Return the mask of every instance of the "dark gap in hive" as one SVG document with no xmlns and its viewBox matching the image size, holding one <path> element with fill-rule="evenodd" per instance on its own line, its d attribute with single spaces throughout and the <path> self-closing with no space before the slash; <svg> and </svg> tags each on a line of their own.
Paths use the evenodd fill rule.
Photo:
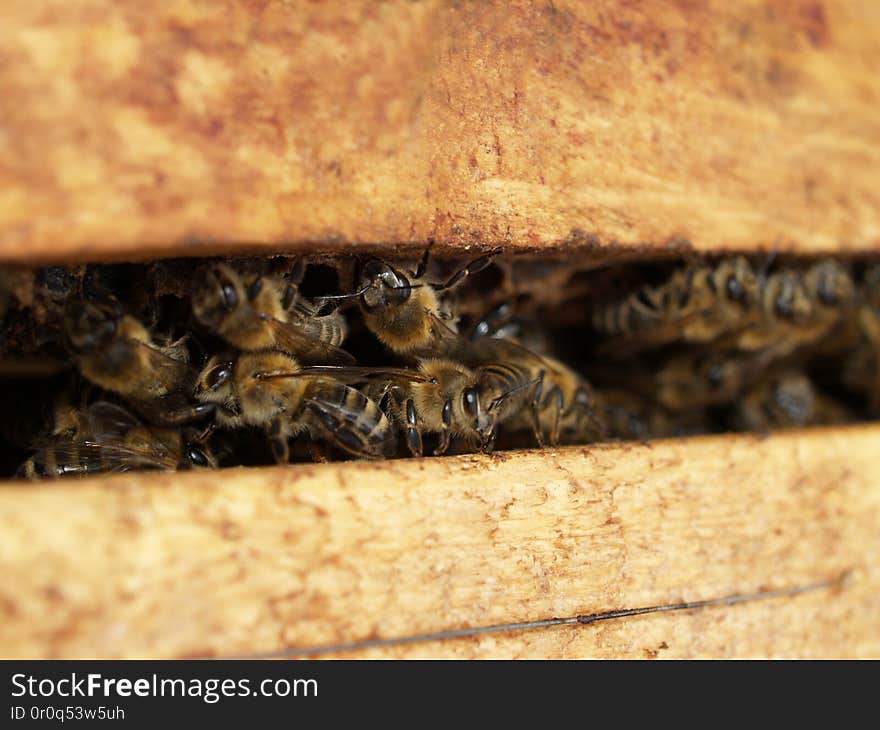
<svg viewBox="0 0 880 730">
<path fill-rule="evenodd" d="M 591 313 L 598 307 L 646 287 L 659 287 L 686 266 L 712 267 L 725 258 L 689 256 L 631 260 L 561 257 L 501 256 L 450 292 L 463 338 L 487 312 L 511 303 L 522 326 L 516 333 L 526 347 L 566 363 L 597 389 L 600 397 L 617 389 L 634 398 L 638 408 L 621 407 L 626 428 L 615 424 L 609 437 L 645 438 L 743 429 L 736 413 L 748 388 L 744 387 L 728 399 L 677 410 L 672 416 L 653 397 L 658 373 L 678 356 L 712 353 L 718 342 L 697 344 L 675 341 L 618 353 L 606 346 L 609 339 L 590 324 Z M 201 369 L 210 355 L 235 349 L 193 316 L 188 294 L 197 269 L 210 259 L 170 259 L 153 262 L 46 267 L 32 270 L 17 268 L 0 269 L 0 389 L 5 407 L 0 422 L 0 476 L 10 476 L 29 453 L 27 437 L 21 433 L 32 415 L 48 409 L 53 392 L 72 387 L 79 397 L 125 402 L 125 398 L 102 394 L 79 376 L 61 323 L 63 310 L 72 301 L 118 300 L 125 311 L 147 326 L 153 336 L 169 342 L 186 336 L 185 347 L 193 367 Z M 840 324 L 814 342 L 808 342 L 780 360 L 809 379 L 818 396 L 841 409 L 829 422 L 859 421 L 876 417 L 877 390 L 853 388 L 846 376 L 862 358 L 876 368 L 876 359 L 859 334 L 848 347 L 828 352 L 821 350 L 845 323 L 862 328 L 863 311 L 873 310 L 874 292 L 862 283 L 874 260 L 853 257 L 844 262 L 860 289 Z M 223 259 L 247 277 L 266 276 L 297 283 L 300 294 L 309 299 L 356 291 L 364 257 L 317 255 L 309 259 L 300 280 L 294 257 L 282 256 Z M 367 328 L 357 300 L 339 300 L 350 329 L 343 346 L 361 366 L 413 366 L 412 359 L 392 355 Z M 221 466 L 273 462 L 265 434 L 257 428 L 215 433 L 210 445 Z M 441 284 L 468 261 L 467 257 L 433 257 L 425 281 Z M 501 430 L 496 449 L 535 446 L 535 437 L 527 428 Z M 819 259 L 784 255 L 775 258 L 767 273 L 788 270 L 804 273 Z M 314 456 L 302 438 L 290 441 L 293 460 L 309 460 Z M 390 259 L 401 272 L 412 272 L 418 264 L 418 256 Z M 771 262 L 766 255 L 751 255 L 751 266 L 759 272 Z M 429 454 L 438 442 L 437 434 L 425 435 L 425 454 Z M 454 442 L 448 453 L 464 452 L 470 448 L 460 440 Z M 332 458 L 352 458 L 338 449 L 331 449 Z M 663 410 L 662 427 L 648 423 Z M 755 374 L 748 387 L 762 378 Z"/>
</svg>

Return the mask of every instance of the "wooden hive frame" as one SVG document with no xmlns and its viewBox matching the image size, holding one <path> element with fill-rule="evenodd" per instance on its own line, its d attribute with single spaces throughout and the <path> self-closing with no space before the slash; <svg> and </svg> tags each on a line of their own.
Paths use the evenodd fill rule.
<svg viewBox="0 0 880 730">
<path fill-rule="evenodd" d="M 487 246 L 594 256 L 622 248 L 657 252 L 686 243 L 700 251 L 781 249 L 813 254 L 876 251 L 880 242 L 880 92 L 873 80 L 880 53 L 880 9 L 869 0 L 676 3 L 390 3 L 172 2 L 149 8 L 100 0 L 41 0 L 0 10 L 0 260 L 11 263 L 141 260 L 157 256 L 307 250 L 421 249 L 429 241 L 456 252 Z M 872 456 L 880 431 L 870 425 L 775 434 L 769 437 L 733 436 L 431 459 L 229 470 L 218 474 L 137 474 L 65 484 L 3 485 L 0 496 L 0 654 L 7 656 L 232 656 L 390 639 L 431 632 L 822 584 L 809 592 L 728 606 L 572 626 L 333 651 L 330 656 L 617 657 L 877 656 L 880 652 L 880 477 Z"/>
</svg>

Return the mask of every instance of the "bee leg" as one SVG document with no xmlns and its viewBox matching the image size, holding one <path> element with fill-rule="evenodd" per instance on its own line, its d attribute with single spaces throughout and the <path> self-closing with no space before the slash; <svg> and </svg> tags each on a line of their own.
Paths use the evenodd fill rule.
<svg viewBox="0 0 880 730">
<path fill-rule="evenodd" d="M 418 419 L 416 410 L 412 399 L 408 399 L 405 404 L 406 426 L 406 436 L 407 444 L 413 456 L 421 457 L 423 454 L 423 450 L 421 433 L 418 427 Z"/>
<path fill-rule="evenodd" d="M 144 416 L 162 426 L 178 426 L 200 420 L 215 411 L 216 407 L 215 403 L 200 403 L 198 404 L 189 404 L 182 407 L 165 411 L 161 411 L 157 408 L 144 405 L 144 409 L 149 412 L 142 412 Z"/>
<path fill-rule="evenodd" d="M 277 464 L 285 464 L 289 463 L 290 457 L 290 452 L 287 434 L 281 419 L 276 418 L 270 423 L 268 432 L 270 441 L 271 450 Z"/>
<path fill-rule="evenodd" d="M 194 443 L 203 444 L 208 440 L 217 428 L 217 421 L 211 421 L 206 427 L 193 438 Z"/>
<path fill-rule="evenodd" d="M 308 443 L 308 450 L 313 462 L 318 463 L 326 463 L 330 461 L 329 451 L 323 443 L 310 439 Z"/>
<path fill-rule="evenodd" d="M 419 279 L 423 277 L 427 270 L 430 254 L 431 244 L 426 249 L 416 269 L 413 273 L 414 279 Z"/>
<path fill-rule="evenodd" d="M 499 253 L 501 253 L 501 249 L 497 249 L 471 262 L 450 277 L 445 283 L 439 284 L 432 286 L 435 290 L 440 291 L 454 287 L 470 275 L 478 272 L 488 266 Z"/>
<path fill-rule="evenodd" d="M 288 275 L 289 280 L 296 285 L 301 284 L 304 278 L 307 264 L 304 258 L 298 258 Z"/>
<path fill-rule="evenodd" d="M 447 429 L 443 429 L 441 432 L 441 436 L 440 443 L 433 453 L 437 456 L 445 454 L 449 447 L 451 442 L 451 432 Z"/>
<path fill-rule="evenodd" d="M 540 401 L 543 390 L 545 371 L 542 370 L 539 375 L 531 402 L 529 407 L 532 418 L 532 425 L 536 440 L 539 448 L 545 448 L 545 443 L 540 422 Z"/>
<path fill-rule="evenodd" d="M 442 455 L 449 449 L 451 438 L 452 406 L 452 402 L 448 399 L 444 404 L 442 412 L 442 418 L 443 428 L 441 432 L 441 438 L 440 443 L 433 453 L 438 456 Z"/>
<path fill-rule="evenodd" d="M 549 403 L 552 398 L 554 408 L 553 421 L 550 434 L 550 445 L 554 447 L 558 446 L 559 442 L 559 437 L 561 416 L 564 409 L 564 399 L 561 389 L 557 386 L 551 391 L 544 403 Z"/>
</svg>

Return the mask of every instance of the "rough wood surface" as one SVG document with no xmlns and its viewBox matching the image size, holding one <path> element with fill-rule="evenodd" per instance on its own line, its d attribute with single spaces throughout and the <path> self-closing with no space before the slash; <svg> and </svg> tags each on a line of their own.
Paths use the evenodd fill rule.
<svg viewBox="0 0 880 730">
<path fill-rule="evenodd" d="M 298 3 L 263 0 L 171 0 L 161 3 L 120 3 L 109 0 L 33 0 L 0 7 L 0 259 L 103 259 L 315 246 L 344 248 L 363 242 L 476 244 L 528 247 L 621 243 L 659 246 L 683 237 L 699 249 L 788 246 L 811 251 L 867 249 L 880 245 L 880 85 L 880 5 L 873 0 L 623 1 L 618 0 L 493 3 L 391 2 Z"/>
<path fill-rule="evenodd" d="M 128 656 L 178 657 L 243 655 L 599 611 L 807 585 L 850 574 L 842 587 L 740 605 L 566 627 L 338 653 L 330 656 L 417 657 L 848 657 L 880 655 L 880 478 L 875 459 L 880 427 L 872 426 L 753 437 L 708 437 L 689 440 L 475 456 L 164 475 L 133 474 L 78 483 L 0 486 L 0 657 Z"/>
</svg>

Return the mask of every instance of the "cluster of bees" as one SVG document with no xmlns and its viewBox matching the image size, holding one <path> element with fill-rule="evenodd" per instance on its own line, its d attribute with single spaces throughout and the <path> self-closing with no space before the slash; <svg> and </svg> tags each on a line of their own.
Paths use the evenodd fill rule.
<svg viewBox="0 0 880 730">
<path fill-rule="evenodd" d="M 731 429 L 758 430 L 848 421 L 875 415 L 880 403 L 880 268 L 826 260 L 776 265 L 739 256 L 662 265 L 651 275 L 620 284 L 612 271 L 593 271 L 589 276 L 518 290 L 513 264 L 496 250 L 452 268 L 444 277 L 431 276 L 428 251 L 413 268 L 377 257 L 337 259 L 333 264 L 335 282 L 306 282 L 307 261 L 288 258 L 156 262 L 152 265 L 52 268 L 28 272 L 0 272 L 0 379 L 8 384 L 6 440 L 32 451 L 16 469 L 19 477 L 40 478 L 134 469 L 169 470 L 352 457 L 372 459 L 628 439 L 639 439 Z M 43 394 L 43 409 L 33 408 L 32 384 Z"/>
</svg>

